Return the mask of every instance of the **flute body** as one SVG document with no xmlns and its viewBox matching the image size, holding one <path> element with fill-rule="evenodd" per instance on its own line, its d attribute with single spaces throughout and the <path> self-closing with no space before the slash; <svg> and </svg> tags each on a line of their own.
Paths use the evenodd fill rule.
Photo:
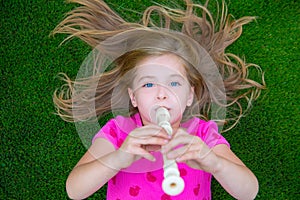
<svg viewBox="0 0 300 200">
<path fill-rule="evenodd" d="M 164 179 L 162 183 L 162 188 L 165 193 L 169 195 L 174 196 L 179 194 L 183 191 L 184 187 L 184 182 L 180 175 L 176 161 L 167 159 L 166 155 L 163 155 L 164 165 Z M 168 134 L 171 135 L 172 133 L 172 128 L 169 121 L 170 119 L 170 115 L 167 109 L 162 107 L 161 107 L 157 109 L 156 113 L 156 117 L 158 125 L 165 129 Z"/>
</svg>

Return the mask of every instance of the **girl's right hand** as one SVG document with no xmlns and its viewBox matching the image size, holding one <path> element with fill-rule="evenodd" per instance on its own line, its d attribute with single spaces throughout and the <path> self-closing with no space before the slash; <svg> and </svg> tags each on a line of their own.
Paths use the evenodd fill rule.
<svg viewBox="0 0 300 200">
<path fill-rule="evenodd" d="M 170 139 L 168 135 L 164 129 L 156 125 L 153 124 L 149 125 L 134 129 L 127 137 L 119 149 L 117 150 L 119 155 L 118 158 L 122 159 L 122 168 L 128 167 L 135 161 L 143 157 L 151 161 L 155 161 L 155 157 L 149 152 L 160 150 L 162 145 L 164 145 L 168 143 Z"/>
</svg>

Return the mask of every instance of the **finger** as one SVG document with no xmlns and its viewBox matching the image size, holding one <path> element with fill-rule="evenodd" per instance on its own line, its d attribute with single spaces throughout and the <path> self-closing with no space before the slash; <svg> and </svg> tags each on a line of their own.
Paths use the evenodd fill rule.
<svg viewBox="0 0 300 200">
<path fill-rule="evenodd" d="M 163 138 L 168 139 L 169 137 L 165 130 L 162 128 L 158 126 L 154 125 L 147 125 L 140 128 L 135 129 L 130 135 L 137 138 L 148 138 L 154 136 L 155 136 Z"/>
<path fill-rule="evenodd" d="M 206 149 L 205 151 L 203 147 L 199 152 L 199 150 L 193 151 L 189 151 L 181 156 L 177 157 L 175 161 L 182 162 L 190 160 L 202 160 L 206 158 L 212 151 L 211 149 Z"/>
<path fill-rule="evenodd" d="M 136 143 L 143 145 L 164 145 L 168 143 L 170 141 L 168 140 L 163 138 L 157 137 L 151 137 L 149 138 L 138 138 L 136 141 Z"/>
<path fill-rule="evenodd" d="M 148 160 L 153 161 L 155 161 L 155 157 L 150 153 L 146 150 L 142 148 L 139 148 L 138 152 L 136 153 L 140 156 L 143 157 Z"/>
<path fill-rule="evenodd" d="M 132 146 L 126 149 L 119 149 L 126 153 L 131 155 L 137 158 L 142 157 L 151 161 L 155 161 L 155 159 L 153 155 L 143 148 L 143 145 L 132 145 Z"/>
<path fill-rule="evenodd" d="M 163 146 L 162 151 L 162 153 L 166 153 L 170 151 L 180 145 L 185 145 L 189 146 L 193 144 L 198 142 L 198 138 L 197 137 L 185 134 L 186 135 L 181 134 L 183 135 L 178 135 L 174 137 L 174 138 L 170 140 L 170 142 Z"/>
<path fill-rule="evenodd" d="M 192 158 L 195 159 L 201 159 L 207 156 L 207 154 L 212 150 L 200 139 L 196 139 L 194 143 L 190 143 L 183 146 L 179 148 L 172 150 L 168 151 L 170 152 L 166 155 L 171 159 L 173 159 L 184 156 L 185 154 L 189 154 L 191 152 L 198 153 L 196 154 L 198 155 L 192 154 L 196 156 Z"/>
<path fill-rule="evenodd" d="M 152 152 L 157 151 L 161 149 L 161 145 L 144 145 L 144 149 L 149 152 Z"/>
<path fill-rule="evenodd" d="M 159 131 L 152 134 L 154 135 L 151 136 L 155 136 L 160 137 L 166 139 L 170 139 L 171 137 L 164 128 L 160 127 L 159 126 Z"/>
<path fill-rule="evenodd" d="M 143 138 L 139 138 L 129 137 L 131 138 L 127 138 L 127 140 L 123 143 L 122 147 L 128 151 L 134 153 L 135 149 L 134 151 L 133 148 L 139 148 L 143 145 L 144 146 L 149 145 L 153 145 L 161 147 L 163 145 L 167 144 L 169 140 L 163 138 L 157 137 Z"/>
<path fill-rule="evenodd" d="M 190 160 L 198 159 L 199 157 L 199 151 L 189 151 L 187 152 L 183 154 L 182 154 L 176 158 L 177 163 L 178 162 L 182 162 Z"/>
<path fill-rule="evenodd" d="M 181 128 L 179 128 L 179 130 L 178 128 L 174 134 L 175 138 L 176 136 L 185 135 L 193 135 L 189 133 L 185 130 L 187 129 Z"/>
<path fill-rule="evenodd" d="M 202 143 L 194 142 L 196 143 L 191 143 L 187 144 L 175 149 L 171 150 L 167 153 L 167 157 L 170 159 L 174 159 L 180 157 L 185 154 L 191 152 L 195 151 L 197 152 L 201 152 L 202 147 Z"/>
<path fill-rule="evenodd" d="M 175 159 L 180 157 L 184 154 L 188 152 L 188 148 L 187 146 L 183 146 L 183 147 L 178 148 L 174 150 L 169 151 L 171 152 L 166 153 L 167 158 L 170 159 Z"/>
</svg>

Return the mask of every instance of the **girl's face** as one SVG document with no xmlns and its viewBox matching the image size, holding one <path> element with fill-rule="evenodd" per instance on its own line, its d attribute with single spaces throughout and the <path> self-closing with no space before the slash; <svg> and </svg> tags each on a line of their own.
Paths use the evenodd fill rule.
<svg viewBox="0 0 300 200">
<path fill-rule="evenodd" d="M 178 127 L 182 118 L 182 115 L 186 107 L 192 105 L 194 93 L 194 88 L 191 87 L 187 79 L 186 72 L 183 61 L 175 55 L 171 54 L 163 54 L 165 55 L 149 57 L 143 60 L 137 64 L 135 76 L 133 80 L 132 88 L 127 89 L 133 106 L 138 108 L 142 120 L 144 125 L 156 122 L 155 115 L 157 108 L 162 107 L 168 108 L 171 118 L 170 122 L 173 127 Z"/>
</svg>

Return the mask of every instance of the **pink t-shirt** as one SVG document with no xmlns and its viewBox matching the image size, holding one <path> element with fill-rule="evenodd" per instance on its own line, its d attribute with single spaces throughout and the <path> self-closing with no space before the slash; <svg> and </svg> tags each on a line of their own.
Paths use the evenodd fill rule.
<svg viewBox="0 0 300 200">
<path fill-rule="evenodd" d="M 183 163 L 178 163 L 178 168 L 185 183 L 185 187 L 183 192 L 176 196 L 170 196 L 164 193 L 161 186 L 163 179 L 163 160 L 160 152 L 153 152 L 152 154 L 156 157 L 156 161 L 154 163 L 143 158 L 137 161 L 127 168 L 122 170 L 111 179 L 108 181 L 107 196 L 107 200 L 129 200 L 133 199 L 148 200 L 156 199 L 163 200 L 191 200 L 196 199 L 207 200 L 211 199 L 211 192 L 210 188 L 211 182 L 211 174 L 204 171 L 191 168 Z M 98 138 L 104 138 L 111 142 L 117 150 L 121 145 L 130 132 L 136 128 L 143 126 L 139 114 L 136 114 L 131 117 L 116 116 L 116 118 L 109 120 L 105 126 L 94 136 L 93 141 Z M 218 133 L 218 128 L 215 122 L 211 121 L 207 122 L 198 118 L 193 118 L 183 123 L 182 122 L 181 127 L 186 129 L 188 133 L 198 136 L 211 148 L 219 144 L 224 144 L 229 145 L 225 138 Z"/>
</svg>

